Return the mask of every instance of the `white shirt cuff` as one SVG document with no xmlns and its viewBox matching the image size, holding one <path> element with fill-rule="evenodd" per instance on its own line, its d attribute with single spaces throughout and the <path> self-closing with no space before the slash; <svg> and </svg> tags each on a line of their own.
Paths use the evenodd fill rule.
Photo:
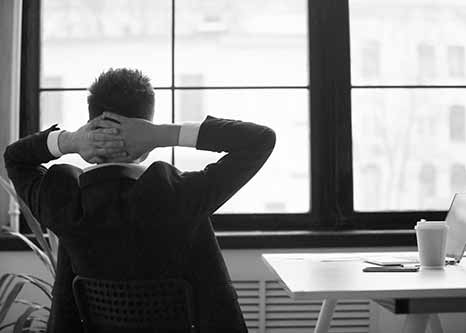
<svg viewBox="0 0 466 333">
<path fill-rule="evenodd" d="M 55 157 L 60 157 L 64 154 L 59 150 L 58 139 L 59 135 L 64 131 L 62 130 L 58 131 L 53 131 L 48 134 L 47 141 L 47 146 L 50 153 Z"/>
<path fill-rule="evenodd" d="M 178 143 L 179 146 L 190 147 L 196 147 L 197 143 L 197 140 L 200 127 L 201 123 L 185 123 L 181 125 L 179 136 Z"/>
</svg>

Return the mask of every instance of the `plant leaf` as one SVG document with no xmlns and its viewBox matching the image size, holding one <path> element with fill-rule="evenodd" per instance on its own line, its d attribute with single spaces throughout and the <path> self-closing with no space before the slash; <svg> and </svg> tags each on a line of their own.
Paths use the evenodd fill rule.
<svg viewBox="0 0 466 333">
<path fill-rule="evenodd" d="M 58 251 L 59 241 L 58 236 L 51 230 L 47 228 L 48 239 L 52 253 L 53 257 L 54 255 L 55 262 L 57 262 Z"/>
<path fill-rule="evenodd" d="M 7 181 L 0 176 L 0 185 L 15 199 L 23 213 L 25 219 L 28 225 L 35 235 L 38 242 L 40 246 L 44 251 L 52 264 L 53 272 L 53 276 L 55 276 L 56 262 L 49 246 L 45 239 L 40 225 L 25 202 L 18 196 L 13 186 Z"/>
<path fill-rule="evenodd" d="M 15 278 L 25 280 L 25 281 L 34 285 L 40 289 L 51 301 L 52 299 L 52 285 L 46 281 L 31 275 L 22 274 L 8 273 L 7 276 L 10 277 L 9 284 L 10 285 L 13 281 Z M 2 293 L 2 295 L 7 292 L 7 288 L 5 288 Z M 1 301 L 0 304 L 2 303 Z"/>
<path fill-rule="evenodd" d="M 2 276 L 0 279 L 0 291 L 1 289 L 0 298 L 0 304 L 2 304 L 4 302 L 2 301 L 14 279 L 15 278 L 13 274 L 8 273 L 3 275 Z"/>
<path fill-rule="evenodd" d="M 53 288 L 53 284 L 41 278 L 28 274 L 22 274 L 18 273 L 17 276 L 22 277 L 26 277 L 31 278 L 38 281 L 38 282 L 42 283 L 46 286 L 52 288 Z"/>
<path fill-rule="evenodd" d="M 42 251 L 31 241 L 26 237 L 20 233 L 14 232 L 7 232 L 10 234 L 19 238 L 28 245 L 44 264 L 49 270 L 53 277 L 55 277 L 55 271 L 51 262 L 48 256 Z"/>
<path fill-rule="evenodd" d="M 1 290 L 3 285 L 7 283 L 7 280 L 9 276 L 8 272 L 7 274 L 4 274 L 0 276 L 0 292 Z M 1 298 L 2 298 L 0 295 L 0 304 L 1 302 Z"/>
<path fill-rule="evenodd" d="M 14 302 L 14 303 L 21 304 L 29 306 L 39 306 L 43 308 L 45 310 L 49 312 L 51 311 L 50 307 L 43 305 L 39 303 L 30 301 L 23 299 L 16 299 Z"/>
<path fill-rule="evenodd" d="M 40 312 L 28 318 L 25 325 L 25 330 L 30 333 L 31 332 L 45 332 L 47 327 L 48 321 L 49 320 L 46 320 L 42 319 L 41 315 L 44 312 Z"/>
<path fill-rule="evenodd" d="M 36 322 L 46 325 L 48 324 L 48 320 L 43 319 L 41 318 L 35 317 L 34 320 Z"/>
<path fill-rule="evenodd" d="M 42 307 L 40 306 L 29 306 L 17 320 L 15 325 L 14 328 L 13 333 L 22 333 L 23 329 L 26 328 L 25 325 L 28 319 L 31 315 L 34 312 L 42 309 Z M 30 326 L 30 321 L 28 326 Z"/>
<path fill-rule="evenodd" d="M 15 300 L 18 294 L 19 294 L 23 287 L 25 283 L 25 281 L 20 281 L 15 284 L 6 298 L 6 300 L 3 306 L 0 310 L 0 323 L 3 322 L 3 321 Z"/>
<path fill-rule="evenodd" d="M 29 333 L 33 332 L 33 328 L 32 326 L 34 322 L 34 317 L 31 317 L 31 316 L 27 318 L 23 327 L 23 332 Z"/>
<path fill-rule="evenodd" d="M 46 333 L 46 328 L 44 327 L 40 327 L 36 328 L 32 328 L 26 333 Z"/>
<path fill-rule="evenodd" d="M 11 322 L 13 323 L 9 323 L 2 326 L 0 326 L 0 331 L 2 331 L 4 329 L 12 326 L 15 325 L 15 322 Z"/>
<path fill-rule="evenodd" d="M 36 277 L 28 275 L 22 274 L 15 274 L 16 277 L 22 279 L 23 279 L 39 288 L 50 300 L 52 300 L 51 287 L 48 286 L 50 285 L 43 285 L 42 282 L 38 281 Z"/>
<path fill-rule="evenodd" d="M 47 327 L 48 322 L 47 321 L 40 318 L 38 314 L 37 315 L 31 316 L 28 319 L 25 326 L 29 333 L 34 332 L 45 332 Z"/>
</svg>

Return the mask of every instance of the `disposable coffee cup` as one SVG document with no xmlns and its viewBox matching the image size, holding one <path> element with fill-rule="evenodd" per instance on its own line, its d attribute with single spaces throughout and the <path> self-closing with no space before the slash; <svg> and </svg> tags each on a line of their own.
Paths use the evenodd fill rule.
<svg viewBox="0 0 466 333">
<path fill-rule="evenodd" d="M 445 265 L 446 245 L 448 226 L 444 221 L 425 221 L 423 220 L 418 222 L 415 227 L 418 249 L 420 263 L 420 267 L 422 270 L 443 269 Z"/>
</svg>

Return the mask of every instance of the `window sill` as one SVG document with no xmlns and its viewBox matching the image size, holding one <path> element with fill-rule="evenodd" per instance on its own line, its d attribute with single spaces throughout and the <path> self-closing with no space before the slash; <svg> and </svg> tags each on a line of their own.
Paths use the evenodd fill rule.
<svg viewBox="0 0 466 333">
<path fill-rule="evenodd" d="M 371 247 L 416 246 L 416 240 L 414 230 L 379 230 L 335 231 L 314 231 L 298 230 L 296 231 L 220 231 L 216 233 L 219 244 L 222 249 L 264 249 L 305 248 L 362 247 Z M 29 251 L 29 247 L 20 240 L 12 236 L 2 236 L 0 238 L 0 251 Z M 34 241 L 34 236 L 27 237 Z"/>
<path fill-rule="evenodd" d="M 301 231 L 265 231 L 229 232 L 217 232 L 217 238 L 222 249 L 270 249 L 301 248 L 312 248 L 365 247 L 416 246 L 416 239 L 414 230 L 379 230 L 335 231 L 311 231 L 303 230 Z"/>
</svg>

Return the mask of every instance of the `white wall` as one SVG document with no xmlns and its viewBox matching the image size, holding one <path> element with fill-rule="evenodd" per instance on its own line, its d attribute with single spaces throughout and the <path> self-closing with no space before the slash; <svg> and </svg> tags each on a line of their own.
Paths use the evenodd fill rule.
<svg viewBox="0 0 466 333">
<path fill-rule="evenodd" d="M 19 129 L 19 94 L 20 72 L 20 45 L 21 25 L 20 20 L 22 0 L 0 0 L 0 71 L 1 75 L 0 86 L 0 176 L 5 177 L 6 175 L 3 159 L 3 154 L 5 146 L 17 138 Z M 8 220 L 8 214 L 9 200 L 7 194 L 2 190 L 0 190 L 0 226 Z"/>
</svg>

